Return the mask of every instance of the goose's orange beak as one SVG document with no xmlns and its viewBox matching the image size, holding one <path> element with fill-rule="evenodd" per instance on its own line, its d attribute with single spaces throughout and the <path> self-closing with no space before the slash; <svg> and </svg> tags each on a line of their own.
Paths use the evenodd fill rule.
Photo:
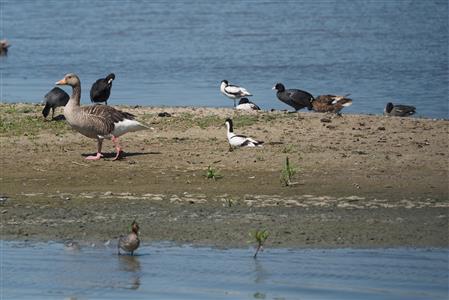
<svg viewBox="0 0 449 300">
<path fill-rule="evenodd" d="M 60 80 L 55 83 L 57 85 L 66 85 L 67 83 L 65 79 L 66 78 L 64 78 Z"/>
</svg>

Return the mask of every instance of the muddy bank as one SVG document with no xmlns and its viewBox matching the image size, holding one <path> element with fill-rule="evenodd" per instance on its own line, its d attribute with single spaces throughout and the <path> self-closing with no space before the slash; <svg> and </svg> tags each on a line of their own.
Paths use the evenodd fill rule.
<svg viewBox="0 0 449 300">
<path fill-rule="evenodd" d="M 269 245 L 282 247 L 387 246 L 448 246 L 448 216 L 447 131 L 449 122 L 445 120 L 409 119 L 359 115 L 345 115 L 338 117 L 315 113 L 288 114 L 281 112 L 265 112 L 253 114 L 237 113 L 229 109 L 187 108 L 121 108 L 135 114 L 155 130 L 128 134 L 121 139 L 126 154 L 121 161 L 111 161 L 113 147 L 105 141 L 106 160 L 86 162 L 83 156 L 94 153 L 96 143 L 73 131 L 63 122 L 44 122 L 40 114 L 41 107 L 27 104 L 0 105 L 1 119 L 0 129 L 2 152 L 1 193 L 6 200 L 0 203 L 2 239 L 34 239 L 57 240 L 74 239 L 107 241 L 126 231 L 129 223 L 135 218 L 141 223 L 142 237 L 145 241 L 160 240 L 226 246 L 246 246 L 250 229 L 265 228 L 270 231 Z M 233 116 L 235 131 L 266 141 L 263 148 L 228 151 L 224 119 Z M 287 155 L 296 172 L 290 186 L 284 186 L 280 180 Z M 208 165 L 219 175 L 217 180 L 205 178 Z M 159 117 L 158 112 L 169 112 L 171 117 Z"/>
</svg>

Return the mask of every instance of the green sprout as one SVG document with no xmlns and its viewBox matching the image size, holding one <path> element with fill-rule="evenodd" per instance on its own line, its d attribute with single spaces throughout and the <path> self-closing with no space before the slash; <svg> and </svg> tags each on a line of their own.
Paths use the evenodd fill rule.
<svg viewBox="0 0 449 300">
<path fill-rule="evenodd" d="M 250 237 L 251 237 L 256 240 L 257 244 L 256 249 L 256 251 L 253 257 L 256 258 L 259 251 L 263 251 L 263 246 L 269 235 L 269 232 L 266 230 L 256 230 L 254 231 L 249 233 Z"/>
<path fill-rule="evenodd" d="M 297 183 L 293 182 L 292 181 L 293 176 L 296 174 L 296 169 L 290 164 L 288 156 L 287 155 L 284 167 L 281 172 L 281 179 L 280 177 L 281 183 L 285 186 L 290 186 L 295 184 Z"/>
<path fill-rule="evenodd" d="M 222 177 L 214 168 L 209 165 L 206 172 L 206 178 L 208 179 L 212 179 L 216 180 Z"/>
</svg>

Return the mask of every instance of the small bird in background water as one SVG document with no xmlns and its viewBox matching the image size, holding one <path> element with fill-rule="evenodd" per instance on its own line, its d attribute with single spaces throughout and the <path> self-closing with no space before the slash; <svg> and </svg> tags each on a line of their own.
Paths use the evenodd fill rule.
<svg viewBox="0 0 449 300">
<path fill-rule="evenodd" d="M 308 107 L 308 110 L 313 110 L 312 103 L 314 98 L 311 94 L 305 91 L 297 89 L 285 89 L 285 86 L 281 83 L 277 83 L 272 89 L 277 91 L 276 95 L 279 100 L 292 107 L 297 111 L 304 108 Z"/>
<path fill-rule="evenodd" d="M 261 147 L 264 142 L 262 141 L 258 141 L 246 136 L 242 135 L 236 135 L 233 131 L 233 124 L 232 120 L 228 118 L 229 119 L 226 119 L 225 123 L 227 127 L 227 136 L 228 142 L 230 146 L 229 151 L 233 151 L 234 146 L 235 147 Z"/>
<path fill-rule="evenodd" d="M 65 242 L 64 245 L 64 249 L 67 251 L 72 251 L 76 252 L 81 250 L 81 247 L 78 242 L 69 240 L 70 241 Z"/>
<path fill-rule="evenodd" d="M 58 87 L 55 87 L 44 96 L 45 100 L 45 105 L 42 113 L 45 119 L 48 115 L 50 111 L 51 108 L 52 111 L 52 121 L 54 118 L 54 112 L 57 107 L 63 107 L 68 103 L 70 96 L 62 89 Z"/>
<path fill-rule="evenodd" d="M 235 85 L 230 85 L 228 81 L 226 80 L 222 80 L 221 82 L 220 89 L 221 93 L 222 93 L 229 98 L 234 100 L 234 107 L 236 107 L 236 99 L 238 99 L 249 96 L 252 96 L 252 94 L 248 92 L 245 88 Z"/>
<path fill-rule="evenodd" d="M 0 56 L 6 56 L 8 52 L 8 48 L 10 47 L 10 43 L 5 39 L 1 39 L 3 40 L 0 40 Z"/>
<path fill-rule="evenodd" d="M 410 116 L 416 113 L 416 109 L 414 106 L 402 105 L 394 105 L 393 103 L 389 102 L 386 106 L 384 110 L 384 115 L 389 116 L 394 116 L 405 117 Z"/>
<path fill-rule="evenodd" d="M 254 103 L 250 101 L 249 100 L 249 99 L 245 97 L 240 99 L 238 104 L 236 107 L 237 110 L 244 110 L 249 111 L 260 110 L 260 108 Z"/>
<path fill-rule="evenodd" d="M 113 80 L 115 79 L 115 75 L 116 74 L 112 73 L 105 78 L 98 79 L 92 86 L 90 92 L 90 94 L 91 102 L 96 103 L 105 102 L 106 106 L 107 105 L 107 101 L 110 95 Z"/>
<path fill-rule="evenodd" d="M 123 235 L 119 237 L 118 244 L 118 255 L 121 255 L 120 249 L 121 249 L 126 252 L 128 252 L 132 255 L 134 255 L 134 251 L 138 248 L 140 244 L 140 240 L 138 236 L 139 228 L 139 227 L 138 223 L 134 220 L 131 225 L 131 232 L 127 235 Z"/>
</svg>

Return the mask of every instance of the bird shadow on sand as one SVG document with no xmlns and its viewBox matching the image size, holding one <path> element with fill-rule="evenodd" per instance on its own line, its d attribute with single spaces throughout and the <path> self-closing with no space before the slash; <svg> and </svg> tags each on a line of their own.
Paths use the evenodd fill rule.
<svg viewBox="0 0 449 300">
<path fill-rule="evenodd" d="M 138 156 L 147 155 L 158 155 L 162 154 L 162 152 L 156 151 L 151 151 L 149 152 L 121 152 L 120 155 L 119 160 L 124 159 L 125 159 L 128 157 Z M 115 152 L 110 152 L 106 153 L 102 153 L 103 155 L 103 159 L 111 159 L 115 158 L 116 154 Z M 95 153 L 83 153 L 82 156 L 85 157 L 92 155 L 95 155 Z"/>
<path fill-rule="evenodd" d="M 48 119 L 44 118 L 44 122 L 59 121 L 64 121 L 66 120 L 64 115 L 60 114 L 61 115 L 58 115 L 50 119 Z"/>
</svg>

